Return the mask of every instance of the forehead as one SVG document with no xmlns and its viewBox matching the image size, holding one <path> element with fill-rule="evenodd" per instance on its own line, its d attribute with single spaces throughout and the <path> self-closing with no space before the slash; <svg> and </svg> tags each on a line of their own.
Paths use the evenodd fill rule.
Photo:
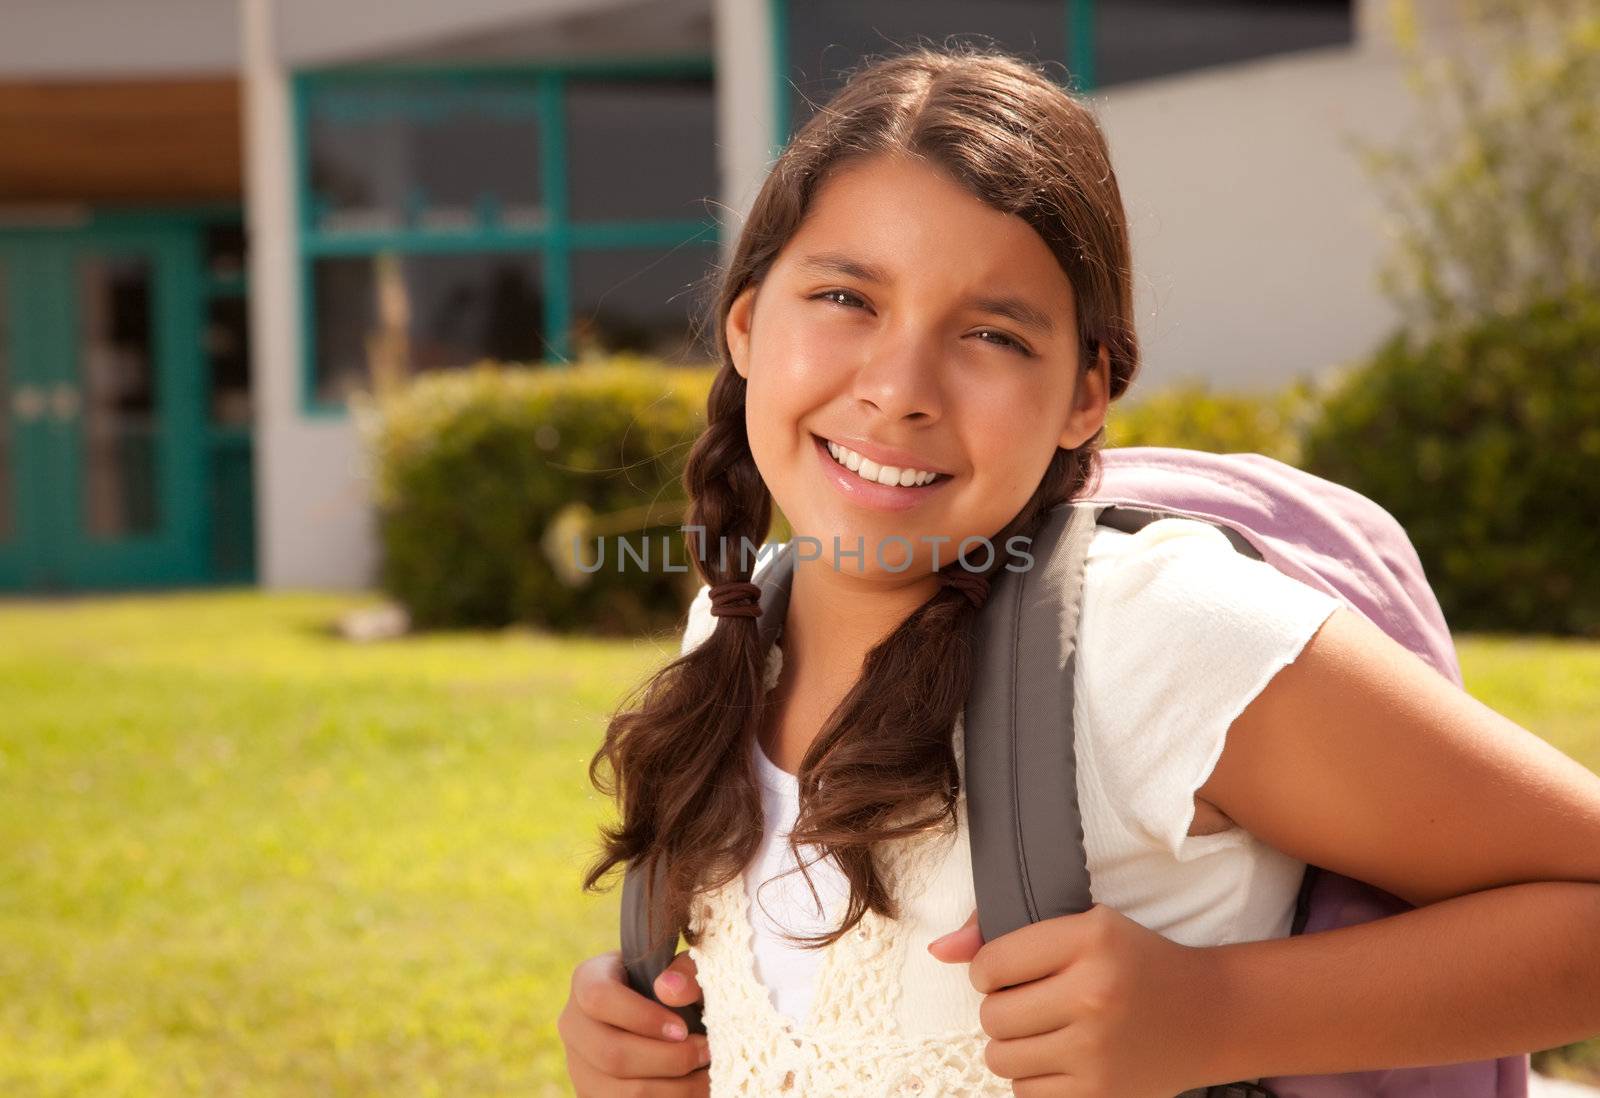
<svg viewBox="0 0 1600 1098">
<path fill-rule="evenodd" d="M 1052 251 L 1034 229 L 1021 218 L 988 205 L 938 169 L 906 157 L 883 155 L 844 166 L 824 181 L 798 231 L 785 248 L 783 258 L 799 278 L 823 274 L 800 264 L 804 257 L 820 252 L 850 255 L 888 282 L 915 281 L 929 288 L 947 287 L 954 293 L 1002 291 L 1028 297 L 1040 307 L 1056 312 L 1072 309 L 1072 286 Z"/>
</svg>

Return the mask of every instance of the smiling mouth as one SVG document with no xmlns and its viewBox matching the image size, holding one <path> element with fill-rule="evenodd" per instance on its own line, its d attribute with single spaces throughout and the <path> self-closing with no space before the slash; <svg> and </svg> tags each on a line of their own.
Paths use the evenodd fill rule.
<svg viewBox="0 0 1600 1098">
<path fill-rule="evenodd" d="M 813 435 L 819 444 L 825 447 L 835 463 L 864 482 L 889 487 L 913 488 L 926 487 L 951 479 L 951 474 L 913 468 L 884 465 L 870 460 L 850 449 L 820 436 Z"/>
</svg>

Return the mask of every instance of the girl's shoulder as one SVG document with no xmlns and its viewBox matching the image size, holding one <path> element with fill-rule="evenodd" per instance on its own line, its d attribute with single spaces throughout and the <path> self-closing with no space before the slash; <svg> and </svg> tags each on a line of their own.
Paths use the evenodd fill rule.
<svg viewBox="0 0 1600 1098">
<path fill-rule="evenodd" d="M 1239 553 L 1219 530 L 1198 520 L 1175 518 L 1156 521 L 1135 533 L 1097 527 L 1089 549 L 1077 635 L 1080 733 L 1078 740 L 1108 803 L 1131 832 L 1183 862 L 1216 844 L 1207 837 L 1187 836 L 1194 814 L 1193 795 L 1211 774 L 1231 724 L 1280 669 L 1292 661 L 1340 603 L 1335 597 L 1281 573 L 1271 565 Z"/>
<path fill-rule="evenodd" d="M 1267 563 L 1238 552 L 1220 530 L 1204 521 L 1177 517 L 1158 520 L 1133 533 L 1099 525 L 1090 540 L 1085 567 L 1084 602 L 1103 612 L 1112 608 L 1120 618 L 1156 625 L 1163 621 L 1206 627 L 1209 632 L 1287 625 L 1298 630 L 1308 616 L 1321 620 L 1339 602 L 1334 596 L 1292 578 Z"/>
</svg>

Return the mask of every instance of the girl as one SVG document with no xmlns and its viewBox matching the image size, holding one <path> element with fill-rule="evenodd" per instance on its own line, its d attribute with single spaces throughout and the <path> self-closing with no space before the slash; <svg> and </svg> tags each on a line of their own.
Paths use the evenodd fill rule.
<svg viewBox="0 0 1600 1098">
<path fill-rule="evenodd" d="M 1088 109 L 1032 66 L 999 53 L 916 49 L 865 68 L 788 144 L 754 204 L 716 303 L 720 370 L 685 474 L 702 588 L 691 609 L 682 651 L 610 725 L 590 775 L 621 804 L 585 887 L 624 862 L 666 866 L 662 907 L 691 945 L 655 987 L 663 1003 L 703 1001 L 708 1037 L 687 1034 L 676 1015 L 626 987 L 615 951 L 579 964 L 559 1026 L 578 1095 L 995 1095 L 1168 1098 L 1190 1087 L 1296 1072 L 1330 1072 L 1486 1058 L 1581 1040 L 1600 1028 L 1600 778 L 1454 687 L 1356 613 L 1230 548 L 1212 528 L 1182 519 L 1095 533 L 1085 574 L 1076 681 L 1078 784 L 1095 906 L 982 944 L 975 930 L 960 751 L 970 628 L 1012 536 L 1033 534 L 1051 506 L 1091 492 L 1107 406 L 1127 389 L 1137 366 L 1127 225 L 1105 142 Z M 1286 937 L 1306 862 L 1384 887 L 1420 910 L 1323 934 Z M 774 503 L 821 550 L 798 562 L 779 643 L 761 651 L 751 586 Z M 956 553 L 984 538 L 998 550 L 981 573 Z"/>
</svg>

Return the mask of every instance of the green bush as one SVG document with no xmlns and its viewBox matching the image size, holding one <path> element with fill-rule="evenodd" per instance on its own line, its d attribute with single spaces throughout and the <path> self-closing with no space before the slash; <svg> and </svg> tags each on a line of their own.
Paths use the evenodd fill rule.
<svg viewBox="0 0 1600 1098">
<path fill-rule="evenodd" d="M 380 584 L 408 610 L 418 628 L 503 626 L 515 622 L 561 631 L 636 633 L 672 626 L 681 614 L 694 572 L 667 571 L 661 562 L 664 550 L 675 568 L 687 568 L 681 471 L 691 444 L 702 429 L 712 369 L 618 360 L 559 369 L 481 365 L 466 370 L 423 374 L 365 409 L 363 424 L 373 470 L 382 555 Z M 585 576 L 571 566 L 574 535 L 589 559 L 600 543 L 607 554 L 599 570 Z M 650 565 L 643 569 L 630 557 L 618 570 L 617 542 L 626 540 Z"/>
<path fill-rule="evenodd" d="M 1304 468 L 1363 493 L 1388 509 L 1409 533 L 1452 629 L 1600 635 L 1600 295 L 1575 295 L 1544 302 L 1423 343 L 1403 334 L 1390 338 L 1368 364 L 1346 375 L 1330 392 L 1305 438 Z"/>
<path fill-rule="evenodd" d="M 1256 452 L 1295 465 L 1299 459 L 1299 434 L 1314 408 L 1310 387 L 1302 381 L 1271 394 L 1213 393 L 1204 382 L 1192 382 L 1161 388 L 1128 408 L 1114 403 L 1107 416 L 1107 446 L 1165 446 L 1219 453 Z"/>
</svg>

